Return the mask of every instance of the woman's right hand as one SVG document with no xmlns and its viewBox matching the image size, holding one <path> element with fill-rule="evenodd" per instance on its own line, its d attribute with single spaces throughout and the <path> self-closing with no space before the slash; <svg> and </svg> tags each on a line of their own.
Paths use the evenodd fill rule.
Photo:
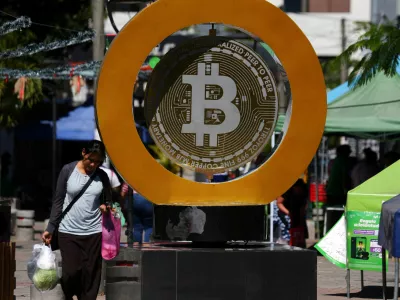
<svg viewBox="0 0 400 300">
<path fill-rule="evenodd" d="M 45 231 L 42 235 L 42 239 L 45 244 L 48 245 L 51 243 L 52 235 L 52 234 L 47 231 Z"/>
</svg>

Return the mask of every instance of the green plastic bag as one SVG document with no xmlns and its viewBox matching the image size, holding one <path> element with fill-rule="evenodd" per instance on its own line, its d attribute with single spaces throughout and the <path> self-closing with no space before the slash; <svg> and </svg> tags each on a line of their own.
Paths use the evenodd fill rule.
<svg viewBox="0 0 400 300">
<path fill-rule="evenodd" d="M 121 227 L 123 227 L 124 226 L 126 222 L 125 218 L 123 214 L 119 203 L 113 203 L 113 209 L 115 209 L 118 214 L 120 218 L 121 223 Z"/>
</svg>

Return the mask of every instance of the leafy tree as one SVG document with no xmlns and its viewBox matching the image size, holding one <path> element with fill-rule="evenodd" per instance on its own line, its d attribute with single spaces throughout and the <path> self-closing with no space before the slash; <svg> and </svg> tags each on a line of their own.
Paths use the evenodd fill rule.
<svg viewBox="0 0 400 300">
<path fill-rule="evenodd" d="M 14 91 L 14 86 L 16 82 L 16 79 L 4 80 L 0 80 L 0 128 L 6 128 L 15 126 L 18 120 L 26 109 L 30 108 L 42 99 L 42 84 L 40 80 L 28 78 L 25 84 L 25 94 L 23 99 L 18 99 L 18 98 Z M 0 52 L 10 49 L 16 48 L 20 45 L 30 42 L 33 36 L 31 32 L 27 31 L 27 33 L 15 32 L 0 37 Z M 0 60 L 0 68 L 17 69 L 33 69 L 37 63 L 36 59 L 29 57 L 24 59 L 8 59 Z"/>
<path fill-rule="evenodd" d="M 357 41 L 346 49 L 334 62 L 339 63 L 343 60 L 349 62 L 352 56 L 359 51 L 365 51 L 366 53 L 361 60 L 355 63 L 354 67 L 349 76 L 349 82 L 356 87 L 367 83 L 379 72 L 383 72 L 387 76 L 394 76 L 399 62 L 398 60 L 400 51 L 400 30 L 396 25 L 386 20 L 380 24 L 359 23 L 359 28 L 365 30 L 365 33 L 361 35 Z"/>
<path fill-rule="evenodd" d="M 0 52 L 25 46 L 32 43 L 37 43 L 53 41 L 57 39 L 66 39 L 75 33 L 73 31 L 84 31 L 88 26 L 88 22 L 91 15 L 89 0 L 77 0 L 72 2 L 67 0 L 41 0 L 37 1 L 23 0 L 16 1 L 12 0 L 2 0 L 0 8 L 0 24 L 13 20 L 13 16 L 16 17 L 25 16 L 30 17 L 33 23 L 31 27 L 10 33 L 0 37 Z M 23 101 L 19 100 L 14 92 L 14 87 L 16 80 L 0 81 L 0 128 L 6 128 L 15 126 L 21 120 L 28 109 L 43 99 L 42 81 L 37 79 L 28 78 L 25 85 L 25 95 Z M 62 64 L 66 61 L 65 48 L 44 53 L 40 53 L 29 56 L 25 56 L 13 59 L 8 59 L 0 60 L 0 68 L 23 69 L 29 70 L 50 67 L 55 64 Z"/>
<path fill-rule="evenodd" d="M 337 87 L 338 86 L 342 83 L 340 74 L 341 70 L 341 61 L 336 59 L 329 59 L 331 60 L 321 62 L 321 66 L 323 70 L 325 81 L 326 86 L 328 89 L 332 89 Z M 351 60 L 347 62 L 347 64 L 348 68 L 352 69 L 358 61 Z"/>
</svg>

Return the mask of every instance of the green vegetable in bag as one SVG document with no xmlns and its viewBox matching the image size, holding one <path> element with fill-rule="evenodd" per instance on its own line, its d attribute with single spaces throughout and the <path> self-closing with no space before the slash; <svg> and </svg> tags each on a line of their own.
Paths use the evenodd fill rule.
<svg viewBox="0 0 400 300">
<path fill-rule="evenodd" d="M 57 284 L 59 279 L 58 277 L 57 270 L 55 269 L 46 270 L 40 269 L 36 269 L 32 280 L 36 288 L 41 291 L 45 291 L 52 290 Z"/>
</svg>

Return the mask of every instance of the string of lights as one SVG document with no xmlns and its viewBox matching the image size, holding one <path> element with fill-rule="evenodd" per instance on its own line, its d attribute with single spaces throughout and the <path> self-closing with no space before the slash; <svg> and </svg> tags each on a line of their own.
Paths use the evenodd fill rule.
<svg viewBox="0 0 400 300">
<path fill-rule="evenodd" d="M 95 33 L 92 29 L 88 31 L 79 32 L 70 38 L 70 39 L 54 41 L 49 43 L 41 42 L 43 43 L 33 43 L 23 47 L 17 49 L 0 52 L 0 59 L 6 59 L 32 55 L 41 52 L 45 52 L 77 44 L 80 44 L 85 42 L 90 41 L 95 37 Z"/>
<path fill-rule="evenodd" d="M 74 66 L 68 65 L 60 66 L 52 68 L 47 68 L 35 70 L 10 69 L 4 68 L 0 68 L 0 78 L 6 81 L 13 79 L 17 79 L 23 77 L 30 78 L 34 78 L 46 80 L 68 80 L 75 76 L 81 76 L 87 79 L 95 79 L 99 73 L 102 62 L 100 61 L 91 61 Z M 149 73 L 153 69 L 148 65 L 143 65 L 140 70 L 138 76 L 139 79 L 148 77 Z"/>
<path fill-rule="evenodd" d="M 53 68 L 47 68 L 35 70 L 11 69 L 4 68 L 0 68 L 0 78 L 7 79 L 14 79 L 24 77 L 30 78 L 47 79 L 68 79 L 76 75 L 80 75 L 90 79 L 96 77 L 101 65 L 101 61 L 93 61 L 74 66 L 68 65 L 60 66 Z"/>
<path fill-rule="evenodd" d="M 16 19 L 17 20 L 10 21 L 5 23 L 0 26 L 0 36 L 5 35 L 14 31 L 19 30 L 23 28 L 27 28 L 31 26 L 32 24 L 31 19 L 23 16 Z"/>
<path fill-rule="evenodd" d="M 55 29 L 64 31 L 69 32 L 81 32 L 78 30 L 58 26 L 54 26 L 49 24 L 40 23 L 32 21 L 31 24 L 36 26 Z M 18 19 L 19 17 L 8 13 L 2 10 L 0 10 L 0 14 L 7 16 L 11 18 Z M 103 34 L 100 36 L 107 36 L 107 34 Z"/>
<path fill-rule="evenodd" d="M 93 79 L 97 77 L 101 66 L 102 61 L 93 61 L 75 65 L 63 65 L 50 68 L 36 69 L 22 69 L 0 68 L 0 78 L 6 81 L 23 77 L 28 78 L 34 78 L 46 80 L 68 80 L 75 76 L 81 76 L 87 79 Z M 33 43 L 17 49 L 12 49 L 0 52 L 0 59 L 6 59 L 32 55 L 41 52 L 45 52 L 65 47 L 90 41 L 96 36 L 94 30 L 82 31 L 67 30 L 75 33 L 70 39 L 56 41 L 48 43 Z M 10 22 L 3 23 L 0 27 L 0 35 L 4 34 L 34 25 L 53 27 L 49 25 L 32 22 L 29 17 L 21 17 L 17 18 L 2 11 L 0 13 L 16 18 L 16 19 Z M 147 72 L 150 67 L 146 65 L 142 69 L 140 73 Z M 106 50 L 109 46 L 109 43 L 107 43 Z"/>
</svg>

